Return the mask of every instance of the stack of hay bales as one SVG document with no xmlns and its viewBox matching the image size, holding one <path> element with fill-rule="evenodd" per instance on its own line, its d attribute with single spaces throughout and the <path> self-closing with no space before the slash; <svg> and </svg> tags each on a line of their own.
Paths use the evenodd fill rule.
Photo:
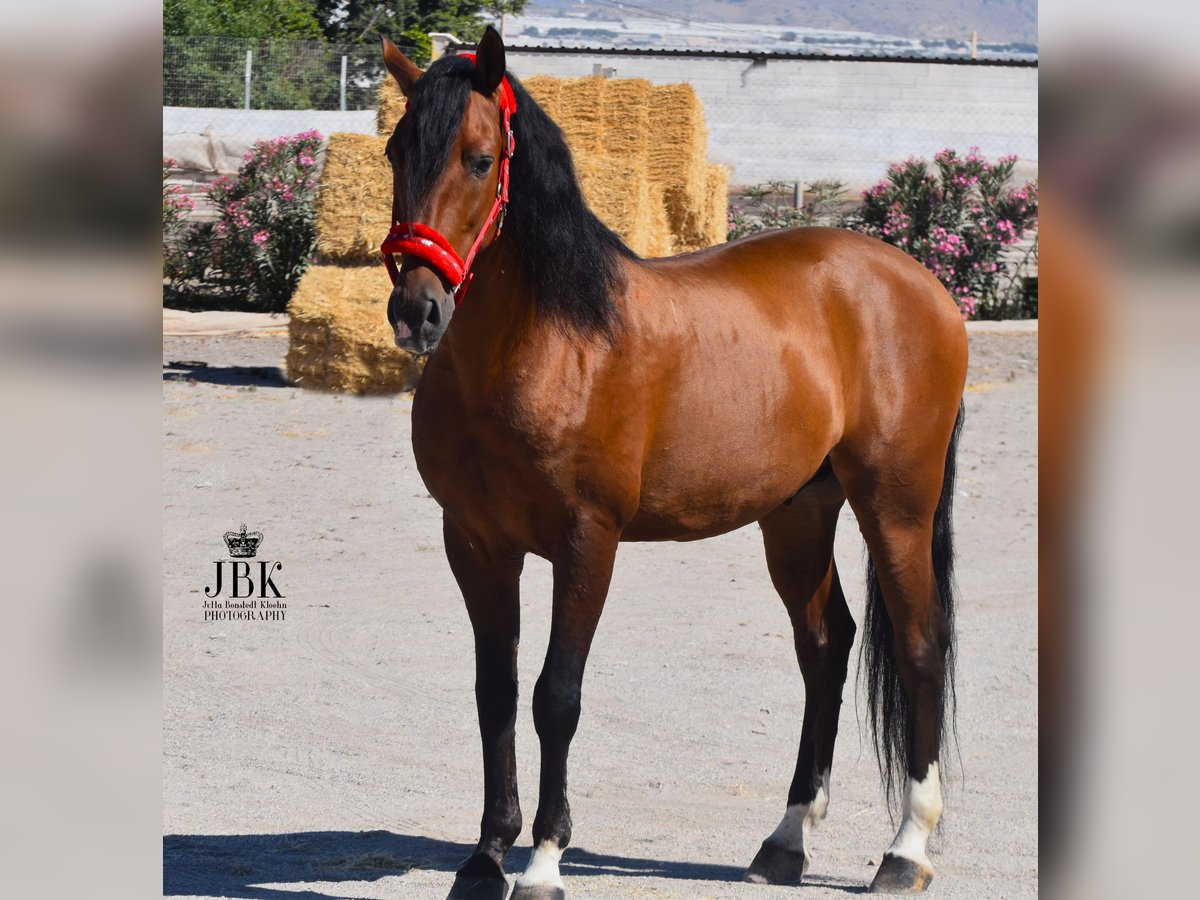
<svg viewBox="0 0 1200 900">
<path fill-rule="evenodd" d="M 707 163 L 703 108 L 689 84 L 655 86 L 641 79 L 560 79 L 535 75 L 523 83 L 530 94 L 561 127 L 572 150 L 583 193 L 591 209 L 640 256 L 656 257 L 703 248 L 726 240 L 728 169 Z M 385 309 L 391 286 L 377 250 L 391 223 L 392 175 L 384 153 L 386 142 L 404 111 L 405 101 L 392 79 L 384 79 L 377 115 L 378 137 L 339 133 L 330 136 L 316 212 L 317 262 L 307 270 L 290 304 L 290 344 L 287 363 L 290 380 L 303 387 L 357 393 L 391 393 L 411 388 L 419 376 L 421 363 L 395 346 Z"/>
<path fill-rule="evenodd" d="M 359 394 L 398 392 L 414 387 L 422 367 L 415 357 L 395 346 L 392 330 L 386 319 L 386 305 L 392 287 L 384 267 L 377 262 L 367 265 L 314 265 L 306 272 L 290 304 L 289 349 L 286 362 L 289 380 L 301 387 Z"/>
<path fill-rule="evenodd" d="M 728 172 L 724 167 L 709 164 L 706 157 L 707 132 L 702 105 L 689 84 L 670 84 L 654 87 L 650 102 L 652 107 L 654 138 L 648 149 L 648 161 L 651 179 L 662 188 L 667 218 L 675 249 L 681 252 L 700 249 L 725 240 L 727 219 L 726 211 Z M 718 199 L 722 205 L 719 211 L 714 205 Z"/>
<path fill-rule="evenodd" d="M 315 217 L 317 263 L 306 271 L 290 303 L 289 348 L 286 364 L 290 380 L 302 387 L 353 393 L 393 393 L 414 387 L 421 370 L 419 360 L 395 346 L 392 330 L 386 320 L 386 304 L 392 287 L 377 250 L 391 224 L 392 175 L 384 155 L 386 138 L 355 134 L 333 134 L 329 139 Z"/>
</svg>

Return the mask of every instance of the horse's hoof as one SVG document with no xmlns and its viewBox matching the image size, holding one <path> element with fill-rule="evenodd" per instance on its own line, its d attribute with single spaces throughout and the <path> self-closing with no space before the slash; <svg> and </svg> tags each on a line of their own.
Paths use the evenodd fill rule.
<svg viewBox="0 0 1200 900">
<path fill-rule="evenodd" d="M 456 874 L 461 878 L 492 880 L 504 880 L 504 873 L 501 863 L 491 856 L 482 852 L 476 852 L 461 865 Z"/>
<path fill-rule="evenodd" d="M 783 885 L 800 883 L 809 866 L 809 859 L 803 852 L 790 850 L 765 840 L 745 874 L 743 880 L 750 883 Z"/>
<path fill-rule="evenodd" d="M 532 886 L 524 886 L 517 884 L 509 900 L 565 900 L 566 896 L 565 890 L 561 887 L 540 885 Z"/>
<path fill-rule="evenodd" d="M 901 894 L 922 892 L 928 887 L 933 877 L 933 870 L 928 866 L 903 857 L 885 854 L 870 887 L 871 892 Z"/>
<path fill-rule="evenodd" d="M 503 877 L 474 877 L 459 875 L 455 880 L 446 900 L 505 900 L 508 894 L 509 884 Z"/>
</svg>

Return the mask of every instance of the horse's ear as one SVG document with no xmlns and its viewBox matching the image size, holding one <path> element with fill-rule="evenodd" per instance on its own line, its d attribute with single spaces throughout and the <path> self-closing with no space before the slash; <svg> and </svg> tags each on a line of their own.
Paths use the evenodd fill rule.
<svg viewBox="0 0 1200 900">
<path fill-rule="evenodd" d="M 502 39 L 497 31 L 489 24 L 476 48 L 476 72 L 474 80 L 474 87 L 486 96 L 490 96 L 497 90 L 506 73 L 505 50 Z"/>
<path fill-rule="evenodd" d="M 396 81 L 405 97 L 410 97 L 414 86 L 419 77 L 423 74 L 422 70 L 409 60 L 385 34 L 381 38 L 384 63 L 388 71 Z"/>
</svg>

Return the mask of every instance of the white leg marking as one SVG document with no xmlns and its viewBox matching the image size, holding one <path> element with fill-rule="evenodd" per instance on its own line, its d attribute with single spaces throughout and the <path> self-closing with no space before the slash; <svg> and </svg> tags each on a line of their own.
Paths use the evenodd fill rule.
<svg viewBox="0 0 1200 900">
<path fill-rule="evenodd" d="M 543 887 L 564 888 L 559 871 L 559 862 L 563 851 L 550 841 L 545 841 L 536 848 L 524 872 L 516 878 L 515 885 L 519 887 Z"/>
<path fill-rule="evenodd" d="M 768 841 L 793 851 L 805 853 L 805 839 L 809 831 L 827 815 L 829 799 L 829 779 L 830 773 L 827 768 L 821 775 L 822 782 L 811 804 L 795 804 L 788 807 L 779 825 L 769 837 Z"/>
<path fill-rule="evenodd" d="M 903 819 L 896 837 L 887 852 L 892 855 L 906 858 L 932 869 L 932 865 L 926 854 L 926 844 L 929 836 L 939 820 L 943 807 L 939 775 L 938 764 L 935 760 L 930 765 L 922 781 L 908 780 L 903 805 Z"/>
<path fill-rule="evenodd" d="M 828 810 L 830 795 L 830 771 L 827 767 L 821 774 L 821 785 L 818 789 L 811 808 L 807 824 L 812 827 L 825 818 Z"/>
</svg>

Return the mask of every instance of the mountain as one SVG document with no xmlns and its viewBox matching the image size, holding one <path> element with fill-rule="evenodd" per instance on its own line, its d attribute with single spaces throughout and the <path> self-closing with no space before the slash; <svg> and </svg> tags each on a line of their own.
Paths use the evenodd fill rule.
<svg viewBox="0 0 1200 900">
<path fill-rule="evenodd" d="M 972 31 L 978 32 L 980 41 L 1037 43 L 1037 0 L 634 0 L 633 4 L 612 0 L 582 3 L 577 0 L 531 0 L 525 14 L 585 16 L 594 21 L 616 21 L 631 17 L 682 17 L 704 22 L 750 24 L 882 34 L 919 39 L 970 39 Z"/>
</svg>

